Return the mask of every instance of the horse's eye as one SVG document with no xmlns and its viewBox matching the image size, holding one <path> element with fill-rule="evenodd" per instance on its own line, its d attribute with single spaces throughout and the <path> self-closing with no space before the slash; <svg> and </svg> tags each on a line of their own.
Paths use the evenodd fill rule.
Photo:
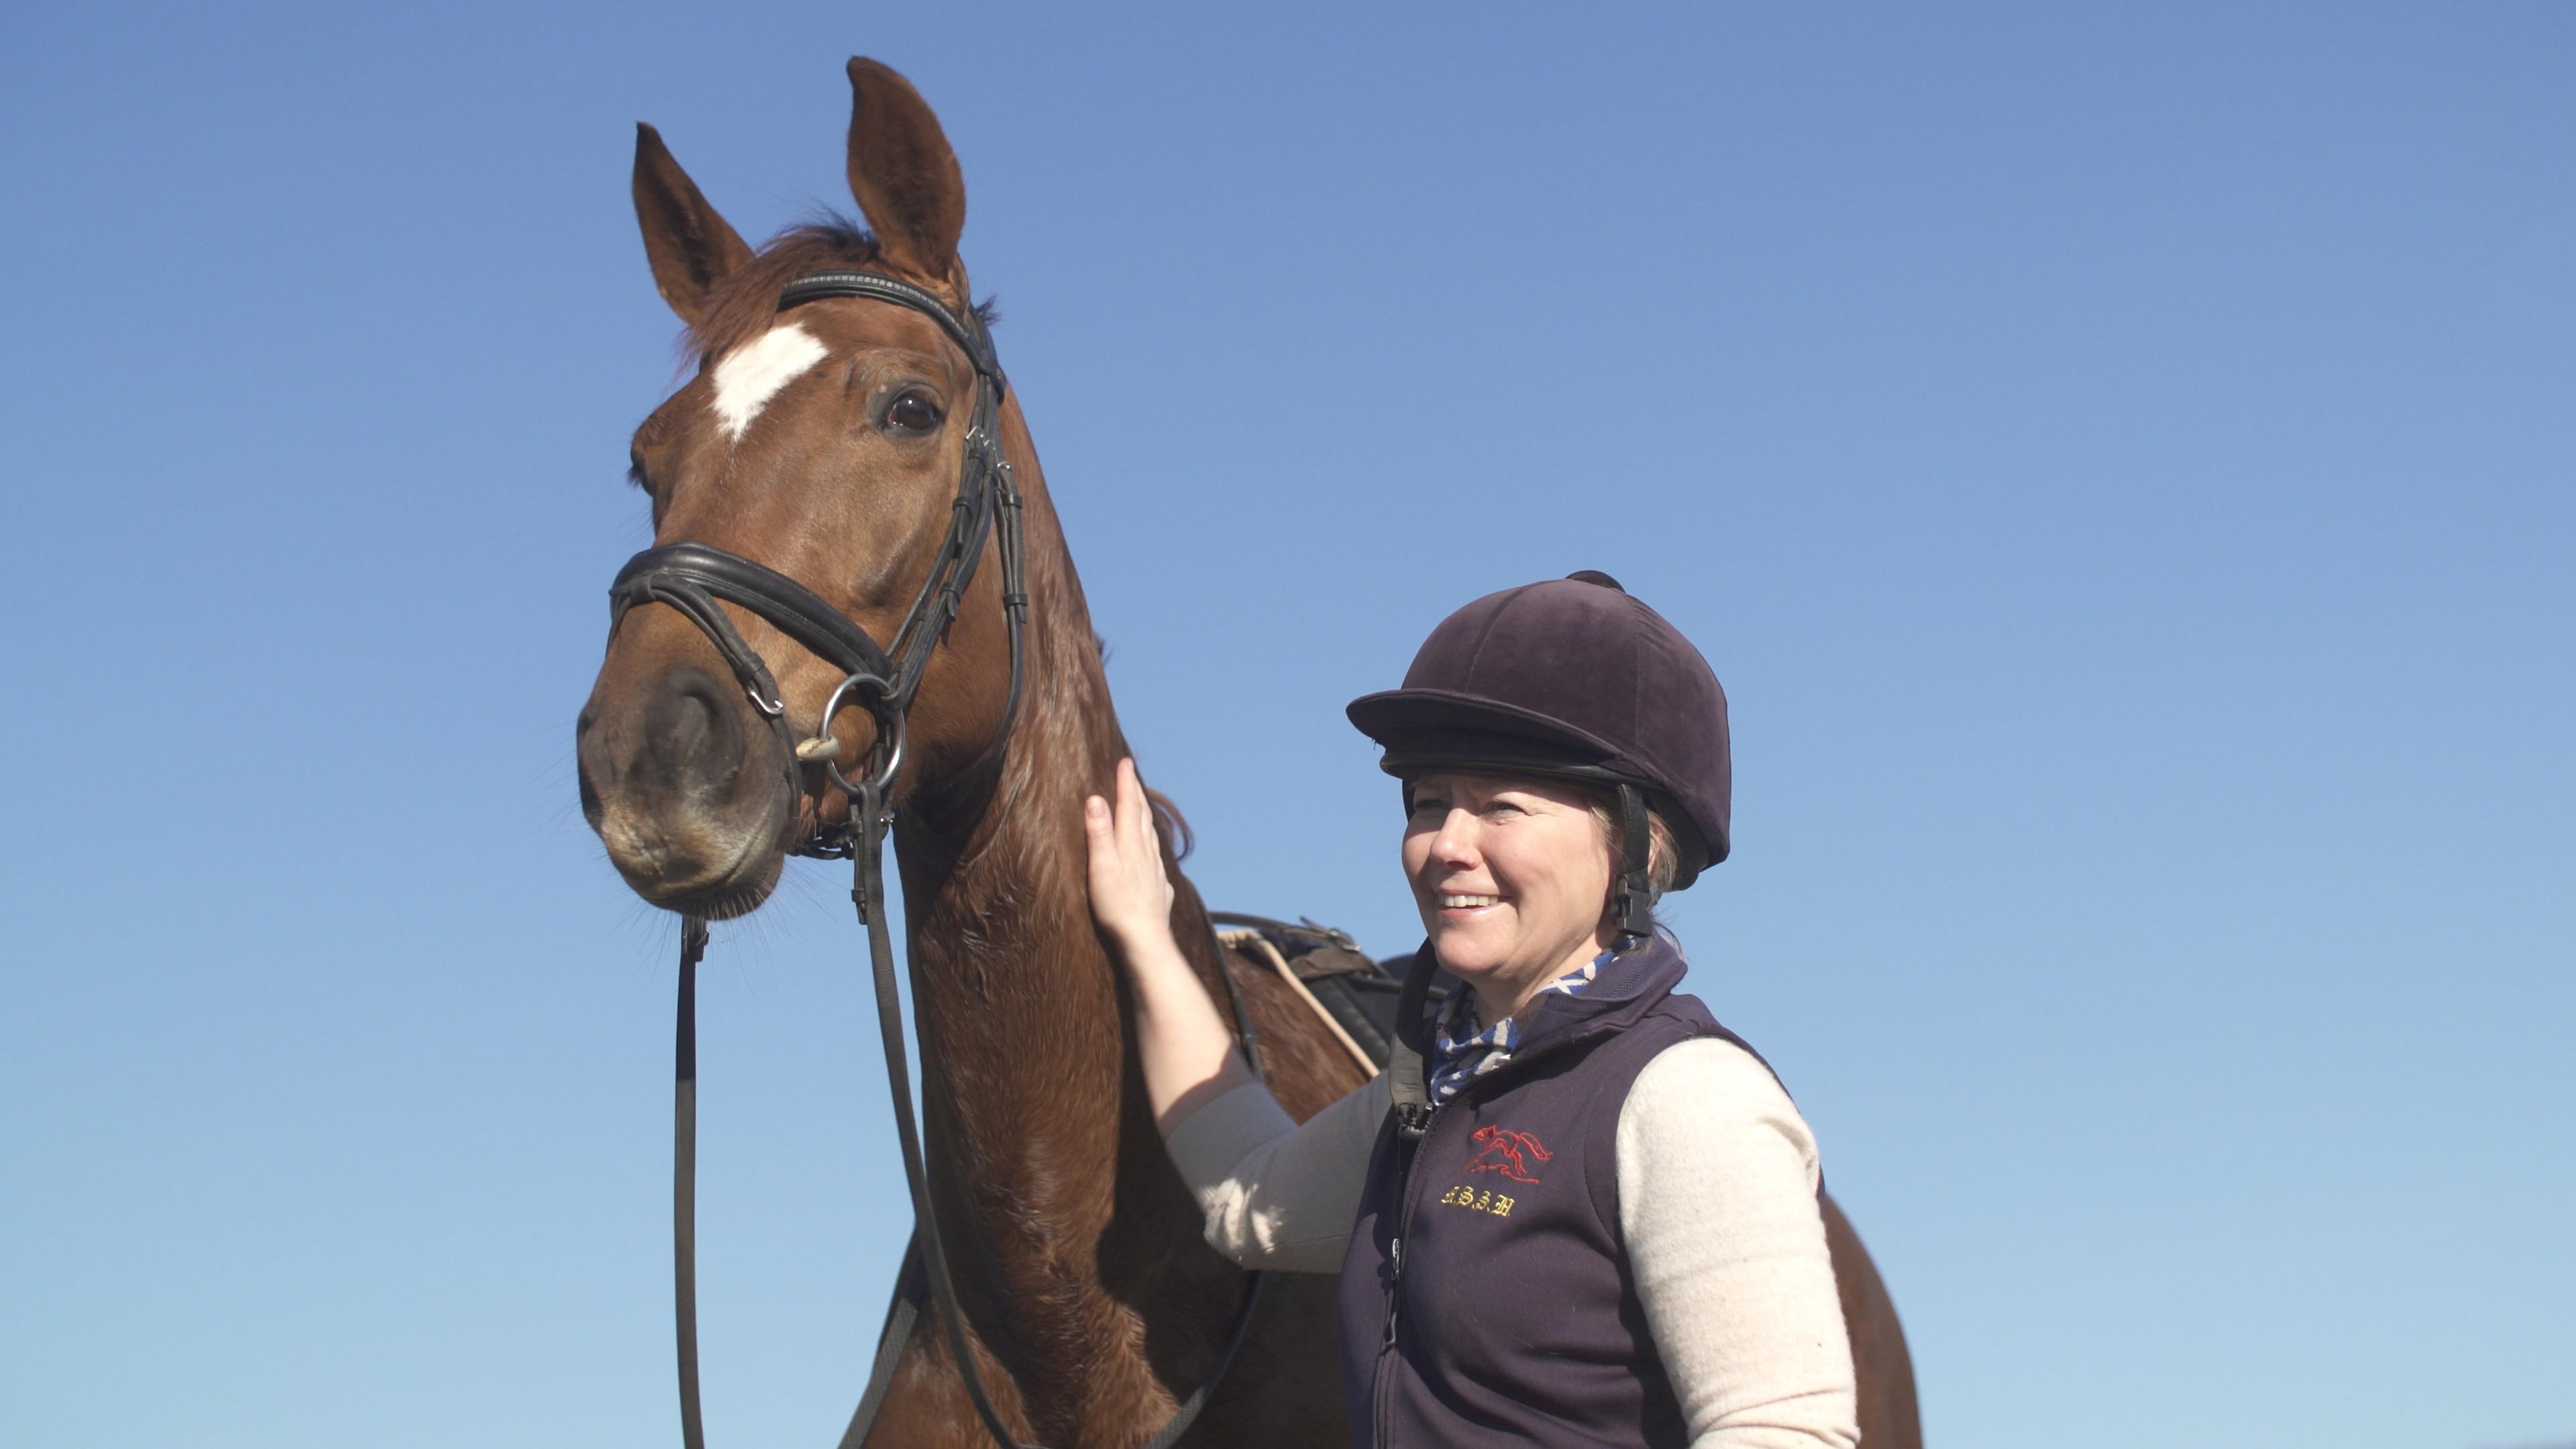
<svg viewBox="0 0 2576 1449">
<path fill-rule="evenodd" d="M 917 390 L 907 392 L 896 398 L 888 408 L 886 418 L 888 427 L 896 431 L 908 433 L 927 433 L 937 428 L 943 418 L 940 408 L 926 393 Z"/>
</svg>

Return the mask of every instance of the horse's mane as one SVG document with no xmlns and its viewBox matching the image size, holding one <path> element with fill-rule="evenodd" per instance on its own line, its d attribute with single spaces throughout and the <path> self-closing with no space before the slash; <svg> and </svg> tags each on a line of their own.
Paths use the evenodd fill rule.
<svg viewBox="0 0 2576 1449">
<path fill-rule="evenodd" d="M 840 268 L 870 268 L 878 262 L 881 253 L 875 236 L 854 220 L 827 210 L 784 230 L 762 245 L 751 261 L 721 281 L 705 316 L 683 336 L 682 348 L 704 367 L 775 324 L 778 297 L 788 282 L 812 272 Z M 988 328 L 996 321 L 995 305 L 989 299 L 975 309 Z"/>
</svg>

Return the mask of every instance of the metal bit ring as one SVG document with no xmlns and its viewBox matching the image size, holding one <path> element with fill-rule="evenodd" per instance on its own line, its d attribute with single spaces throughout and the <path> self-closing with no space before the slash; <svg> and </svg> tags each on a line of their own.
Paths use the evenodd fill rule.
<svg viewBox="0 0 2576 1449">
<path fill-rule="evenodd" d="M 869 781 L 880 796 L 889 789 L 903 759 L 906 734 L 904 713 L 886 708 L 886 698 L 891 683 L 872 674 L 858 673 L 846 677 L 828 697 L 817 730 L 817 738 L 830 735 L 834 718 L 841 709 L 854 702 L 867 709 L 877 724 L 879 737 L 876 752 L 884 761 Z M 835 757 L 822 761 L 828 779 L 857 805 L 862 790 L 841 774 Z M 852 702 L 850 692 L 861 685 L 870 689 L 870 698 Z"/>
</svg>

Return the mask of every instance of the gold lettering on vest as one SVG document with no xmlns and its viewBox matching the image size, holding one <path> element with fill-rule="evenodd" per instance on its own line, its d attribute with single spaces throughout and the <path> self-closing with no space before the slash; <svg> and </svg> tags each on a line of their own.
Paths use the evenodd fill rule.
<svg viewBox="0 0 2576 1449">
<path fill-rule="evenodd" d="M 1452 1185 L 1438 1200 L 1441 1205 L 1457 1206 L 1499 1217 L 1509 1216 L 1517 1201 L 1512 1196 L 1496 1193 L 1490 1190 L 1463 1185 Z"/>
</svg>

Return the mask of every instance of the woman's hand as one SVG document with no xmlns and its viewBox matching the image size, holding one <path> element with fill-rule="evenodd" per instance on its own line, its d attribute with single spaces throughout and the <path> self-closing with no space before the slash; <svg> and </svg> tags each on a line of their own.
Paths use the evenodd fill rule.
<svg viewBox="0 0 2576 1449">
<path fill-rule="evenodd" d="M 1171 940 L 1170 916 L 1175 895 L 1164 865 L 1161 846 L 1148 802 L 1131 759 L 1122 759 L 1117 768 L 1115 805 L 1095 795 L 1086 799 L 1084 823 L 1087 841 L 1090 900 L 1097 925 L 1133 960 L 1139 944 Z"/>
<path fill-rule="evenodd" d="M 1234 1048 L 1232 1035 L 1178 945 L 1170 923 L 1176 892 L 1166 871 L 1151 808 L 1131 760 L 1119 762 L 1113 804 L 1094 795 L 1084 802 L 1090 898 L 1095 919 L 1124 965 L 1133 994 L 1136 1037 L 1150 1104 L 1158 1126 L 1167 1133 L 1201 1104 L 1253 1079 Z"/>
</svg>

